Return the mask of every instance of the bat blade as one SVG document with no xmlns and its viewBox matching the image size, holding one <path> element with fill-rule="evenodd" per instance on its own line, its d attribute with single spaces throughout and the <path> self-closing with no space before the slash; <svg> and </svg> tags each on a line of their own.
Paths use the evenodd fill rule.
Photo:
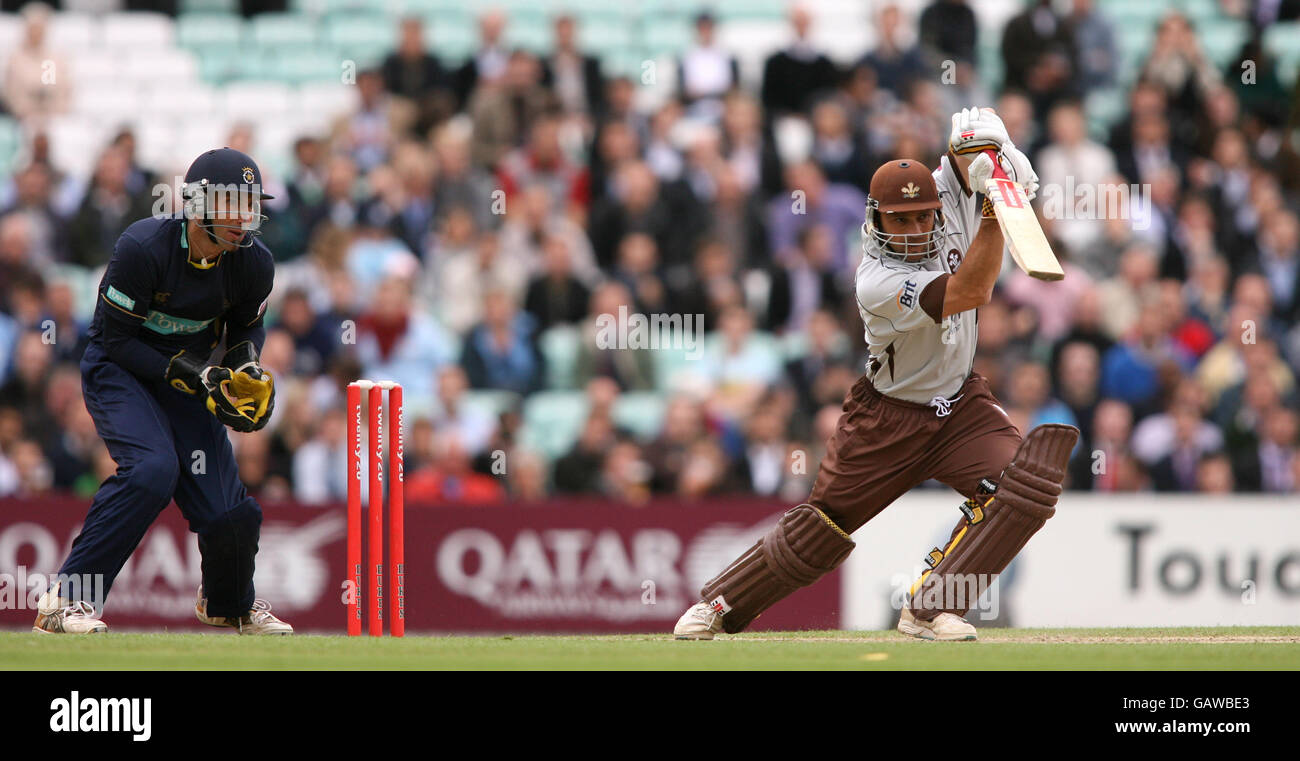
<svg viewBox="0 0 1300 761">
<path fill-rule="evenodd" d="M 986 185 L 986 194 L 992 203 L 1000 227 L 1014 261 L 1025 272 L 1035 278 L 1048 281 L 1056 281 L 1064 278 L 1064 273 L 1050 246 L 1021 185 L 1003 176 L 989 179 Z"/>
</svg>

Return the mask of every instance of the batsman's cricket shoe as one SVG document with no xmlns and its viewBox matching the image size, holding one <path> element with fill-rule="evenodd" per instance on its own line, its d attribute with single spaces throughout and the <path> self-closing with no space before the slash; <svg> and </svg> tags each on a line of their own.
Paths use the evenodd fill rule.
<svg viewBox="0 0 1300 761">
<path fill-rule="evenodd" d="M 289 635 L 293 633 L 293 627 L 270 613 L 270 605 L 265 599 L 256 599 L 251 610 L 243 616 L 235 617 L 216 617 L 207 615 L 206 608 L 207 602 L 200 585 L 195 610 L 196 616 L 200 622 L 211 626 L 235 628 L 240 635 Z"/>
<path fill-rule="evenodd" d="M 81 634 L 106 633 L 109 629 L 104 622 L 95 617 L 94 607 L 85 601 L 75 601 L 64 598 L 52 597 L 48 590 L 38 601 L 38 615 L 33 626 L 33 632 L 49 634 Z"/>
<path fill-rule="evenodd" d="M 951 613 L 941 613 L 930 621 L 917 619 L 908 607 L 903 607 L 897 629 L 901 634 L 922 639 L 941 641 L 973 641 L 977 639 L 976 628 L 963 618 Z"/>
<path fill-rule="evenodd" d="M 712 640 L 716 634 L 722 632 L 722 613 L 716 610 L 705 602 L 698 602 L 686 611 L 676 624 L 674 631 L 675 638 L 681 640 Z"/>
</svg>

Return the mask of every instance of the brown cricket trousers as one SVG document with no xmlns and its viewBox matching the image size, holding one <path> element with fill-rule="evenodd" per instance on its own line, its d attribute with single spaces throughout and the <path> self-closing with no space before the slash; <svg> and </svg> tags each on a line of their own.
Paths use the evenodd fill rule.
<svg viewBox="0 0 1300 761">
<path fill-rule="evenodd" d="M 903 494 L 932 477 L 968 498 L 973 498 L 982 477 L 996 482 L 1017 451 L 1022 437 L 990 391 L 986 379 L 972 371 L 945 416 L 935 407 L 888 397 L 878 393 L 864 374 L 846 397 L 836 430 L 829 441 L 808 503 L 820 509 L 843 530 L 851 534 Z M 965 524 L 963 519 L 954 529 L 953 536 Z"/>
</svg>

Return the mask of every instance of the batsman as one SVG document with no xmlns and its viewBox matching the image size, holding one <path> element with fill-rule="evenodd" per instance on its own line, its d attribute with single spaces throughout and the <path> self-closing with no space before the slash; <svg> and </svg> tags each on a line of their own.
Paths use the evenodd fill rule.
<svg viewBox="0 0 1300 761">
<path fill-rule="evenodd" d="M 265 601 L 255 599 L 253 576 L 263 513 L 241 482 L 226 429 L 256 432 L 268 423 L 274 407 L 274 379 L 258 363 L 265 335 L 263 318 L 274 275 L 273 255 L 258 238 L 262 222 L 262 178 L 255 161 L 241 152 L 226 147 L 203 153 L 188 169 L 182 189 L 183 215 L 159 215 L 133 222 L 120 236 L 101 282 L 88 344 L 80 364 L 85 404 L 118 469 L 101 485 L 55 582 L 40 600 L 34 631 L 44 633 L 96 633 L 108 631 L 97 610 L 104 602 L 70 581 L 100 577 L 105 599 L 117 575 L 159 514 L 174 499 L 198 540 L 202 577 L 194 611 L 201 622 L 250 634 L 292 634 L 292 627 L 275 617 Z M 223 339 L 226 347 L 217 362 L 210 361 Z"/>
<path fill-rule="evenodd" d="M 674 631 L 677 639 L 712 639 L 717 632 L 740 633 L 767 608 L 838 567 L 854 548 L 853 533 L 909 490 L 933 477 L 967 498 L 948 543 L 928 553 L 929 570 L 908 590 L 897 627 L 905 635 L 930 640 L 976 640 L 976 629 L 964 617 L 990 579 L 994 579 L 1053 514 L 1078 429 L 1062 425 L 1041 425 L 1022 437 L 973 366 L 977 340 L 976 309 L 989 301 L 1003 261 L 1004 240 L 990 203 L 979 191 L 993 174 L 993 150 L 1007 176 L 1023 185 L 1031 199 L 1038 181 L 1026 156 L 1015 147 L 993 109 L 970 108 L 953 115 L 949 149 L 933 174 L 920 162 L 909 158 L 886 163 L 873 175 L 862 232 L 864 255 L 855 273 L 855 290 L 870 355 L 866 371 L 848 393 L 808 501 L 786 512 L 775 527 L 701 589 L 701 599 L 680 618 Z M 970 579 L 981 585 L 972 595 Z"/>
</svg>

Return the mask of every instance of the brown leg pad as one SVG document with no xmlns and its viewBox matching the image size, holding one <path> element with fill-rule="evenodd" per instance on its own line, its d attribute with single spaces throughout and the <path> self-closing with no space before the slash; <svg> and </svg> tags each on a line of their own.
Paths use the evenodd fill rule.
<svg viewBox="0 0 1300 761">
<path fill-rule="evenodd" d="M 996 493 L 984 507 L 982 521 L 972 524 L 968 518 L 959 522 L 947 547 L 937 552 L 939 560 L 914 589 L 909 606 L 918 619 L 931 620 L 944 611 L 963 616 L 1035 533 L 1054 515 L 1069 456 L 1079 436 L 1078 429 L 1067 425 L 1050 424 L 1036 427 L 1026 437 L 1000 478 Z"/>
<path fill-rule="evenodd" d="M 820 510 L 805 503 L 787 511 L 774 529 L 764 536 L 719 575 L 705 584 L 701 591 L 701 598 L 722 614 L 723 629 L 730 634 L 743 631 L 759 614 L 800 587 L 809 585 L 838 566 L 854 548 L 855 543 Z"/>
</svg>

